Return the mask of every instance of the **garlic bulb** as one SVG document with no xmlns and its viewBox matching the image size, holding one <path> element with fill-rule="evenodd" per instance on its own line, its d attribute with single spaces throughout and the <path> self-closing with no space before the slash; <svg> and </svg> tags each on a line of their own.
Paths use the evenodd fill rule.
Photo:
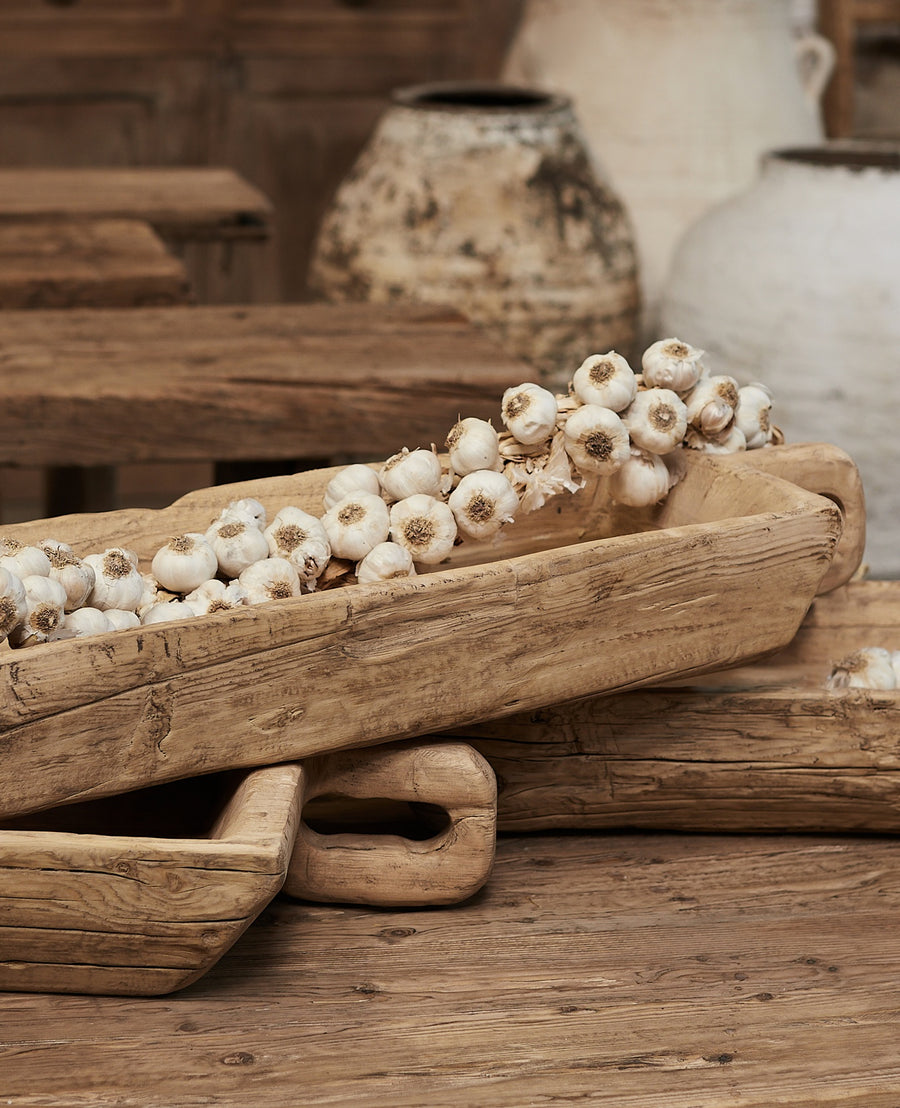
<svg viewBox="0 0 900 1108">
<path fill-rule="evenodd" d="M 555 430 L 558 408 L 556 397 L 548 390 L 534 383 L 525 383 L 518 386 L 506 389 L 501 400 L 501 418 L 507 429 L 518 442 L 528 445 L 542 442 L 551 436 Z"/>
<path fill-rule="evenodd" d="M 356 566 L 356 575 L 358 583 L 368 583 L 393 579 L 398 577 L 415 576 L 416 571 L 410 550 L 396 543 L 388 541 L 376 545 Z"/>
<path fill-rule="evenodd" d="M 320 519 L 296 507 L 286 506 L 279 510 L 264 533 L 269 555 L 288 559 L 295 567 L 302 581 L 312 590 L 316 579 L 323 571 L 331 556 L 331 546 L 325 528 Z"/>
<path fill-rule="evenodd" d="M 499 435 L 490 422 L 473 417 L 468 417 L 458 421 L 451 429 L 447 436 L 446 443 L 451 467 L 456 474 L 463 475 L 479 470 L 495 470 L 500 464 L 499 443 Z"/>
<path fill-rule="evenodd" d="M 248 605 L 293 597 L 301 595 L 301 585 L 299 575 L 295 567 L 286 559 L 278 557 L 271 557 L 255 563 L 243 571 L 238 580 L 246 595 Z"/>
<path fill-rule="evenodd" d="M 633 443 L 640 448 L 654 454 L 665 454 L 676 448 L 683 440 L 687 427 L 687 409 L 680 397 L 671 389 L 654 387 L 640 391 L 622 417 Z"/>
<path fill-rule="evenodd" d="M 177 600 L 159 602 L 150 606 L 141 617 L 141 625 L 149 625 L 194 617 L 196 613 L 190 605 L 183 601 Z"/>
<path fill-rule="evenodd" d="M 243 606 L 248 602 L 246 589 L 237 579 L 226 583 L 218 579 L 211 579 L 201 585 L 185 597 L 185 601 L 192 609 L 197 616 L 225 610 L 231 610 Z"/>
<path fill-rule="evenodd" d="M 48 557 L 50 564 L 50 576 L 60 582 L 66 590 L 67 596 L 66 611 L 71 612 L 85 604 L 95 581 L 95 570 L 76 555 L 71 546 L 58 540 L 46 539 L 40 542 L 39 547 Z"/>
<path fill-rule="evenodd" d="M 151 573 L 141 574 L 141 593 L 137 602 L 134 607 L 134 611 L 140 616 L 151 606 L 159 601 L 160 586 Z"/>
<path fill-rule="evenodd" d="M 247 497 L 231 501 L 221 513 L 219 517 L 220 521 L 239 519 L 251 524 L 260 530 L 264 529 L 267 523 L 267 514 L 264 505 L 254 498 Z"/>
<path fill-rule="evenodd" d="M 423 494 L 436 497 L 440 494 L 442 474 L 440 460 L 433 451 L 419 448 L 411 451 L 405 448 L 385 462 L 378 475 L 381 486 L 386 495 L 395 500 L 400 500 L 415 494 Z"/>
<path fill-rule="evenodd" d="M 847 688 L 862 688 L 882 690 L 889 690 L 898 687 L 897 675 L 892 664 L 892 653 L 881 647 L 864 647 L 852 653 L 834 666 L 825 684 L 826 688 L 833 690 Z"/>
<path fill-rule="evenodd" d="M 746 440 L 744 434 L 737 425 L 733 424 L 723 435 L 706 436 L 694 428 L 689 426 L 686 432 L 684 442 L 687 447 L 701 452 L 713 454 L 727 454 L 740 452 L 746 449 Z"/>
<path fill-rule="evenodd" d="M 756 449 L 767 444 L 772 438 L 772 427 L 770 417 L 772 403 L 770 390 L 764 385 L 756 383 L 738 388 L 738 403 L 735 418 L 736 424 L 745 437 L 746 449 Z"/>
<path fill-rule="evenodd" d="M 564 446 L 578 471 L 610 474 L 616 471 L 630 456 L 630 443 L 628 431 L 620 417 L 610 409 L 598 405 L 588 404 L 579 408 L 569 416 L 564 429 Z"/>
<path fill-rule="evenodd" d="M 0 642 L 4 641 L 13 630 L 25 621 L 27 614 L 27 608 L 25 588 L 20 578 L 12 572 L 0 566 Z"/>
<path fill-rule="evenodd" d="M 900 687 L 900 650 L 891 652 L 891 665 L 894 670 L 897 681 L 897 686 Z"/>
<path fill-rule="evenodd" d="M 183 594 L 191 591 L 217 573 L 218 565 L 215 551 L 200 533 L 186 533 L 174 536 L 154 555 L 151 564 L 151 571 L 161 586 L 174 593 Z"/>
<path fill-rule="evenodd" d="M 457 526 L 451 508 L 442 501 L 424 494 L 417 494 L 396 502 L 390 509 L 390 540 L 408 549 L 415 563 L 436 564 L 448 556 L 452 550 L 457 536 Z"/>
<path fill-rule="evenodd" d="M 475 539 L 486 539 L 497 533 L 503 524 L 512 522 L 519 507 L 518 495 L 508 479 L 501 473 L 489 470 L 480 470 L 464 476 L 449 497 L 448 505 L 452 512 L 460 533 Z"/>
<path fill-rule="evenodd" d="M 667 495 L 670 487 L 670 476 L 668 468 L 660 455 L 633 448 L 629 459 L 609 479 L 609 494 L 619 503 L 634 507 L 646 507 L 656 504 Z"/>
<path fill-rule="evenodd" d="M 375 546 L 389 538 L 390 516 L 388 507 L 380 496 L 366 492 L 353 492 L 337 501 L 321 519 L 334 556 L 352 561 L 360 561 Z"/>
<path fill-rule="evenodd" d="M 88 605 L 103 610 L 113 608 L 135 611 L 144 593 L 144 581 L 138 570 L 138 559 L 135 553 L 115 546 L 100 554 L 89 554 L 82 559 L 95 570 L 95 582 L 87 600 Z"/>
<path fill-rule="evenodd" d="M 140 619 L 137 613 L 133 611 L 128 611 L 121 609 L 108 609 L 104 612 L 111 626 L 111 630 L 122 630 L 140 626 Z M 69 618 L 67 615 L 67 623 Z"/>
<path fill-rule="evenodd" d="M 269 549 L 268 541 L 252 516 L 236 513 L 229 515 L 224 515 L 209 527 L 204 536 L 205 540 L 212 549 L 220 572 L 229 577 L 237 577 L 247 566 L 267 556 Z"/>
<path fill-rule="evenodd" d="M 9 641 L 14 647 L 48 642 L 65 622 L 64 607 L 67 599 L 64 587 L 57 581 L 42 575 L 30 575 L 22 579 L 26 602 L 26 618 L 9 635 Z"/>
<path fill-rule="evenodd" d="M 326 510 L 330 509 L 340 500 L 350 494 L 363 491 L 380 496 L 381 488 L 377 472 L 369 466 L 362 463 L 356 463 L 342 468 L 329 482 L 324 493 L 324 506 Z"/>
<path fill-rule="evenodd" d="M 733 422 L 739 399 L 739 388 L 735 379 L 726 375 L 715 375 L 702 378 L 686 397 L 687 417 L 689 424 L 708 437 L 725 432 Z"/>
<path fill-rule="evenodd" d="M 66 614 L 65 625 L 65 630 L 70 637 L 81 637 L 110 632 L 116 628 L 105 612 L 93 607 L 83 606 Z"/>
<path fill-rule="evenodd" d="M 572 387 L 577 398 L 584 404 L 596 404 L 618 412 L 623 411 L 633 400 L 637 390 L 637 382 L 634 372 L 625 358 L 613 351 L 589 356 L 574 373 Z"/>
<path fill-rule="evenodd" d="M 666 338 L 653 343 L 642 354 L 642 372 L 643 382 L 646 387 L 668 388 L 681 395 L 693 388 L 704 374 L 705 370 L 700 360 L 705 352 L 675 338 Z"/>
<path fill-rule="evenodd" d="M 18 540 L 8 537 L 1 537 L 0 542 L 0 566 L 6 569 L 21 579 L 31 575 L 50 576 L 50 561 L 46 554 L 37 546 L 24 544 Z"/>
</svg>

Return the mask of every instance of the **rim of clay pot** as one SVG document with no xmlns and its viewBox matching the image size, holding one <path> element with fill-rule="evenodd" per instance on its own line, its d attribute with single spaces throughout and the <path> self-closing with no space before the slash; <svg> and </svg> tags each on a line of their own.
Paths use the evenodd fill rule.
<svg viewBox="0 0 900 1108">
<path fill-rule="evenodd" d="M 478 111 L 493 114 L 515 113 L 520 114 L 554 112 L 569 108 L 571 103 L 568 97 L 541 89 L 497 82 L 449 81 L 418 84 L 394 90 L 391 96 L 393 103 L 412 109 L 457 113 Z"/>
<path fill-rule="evenodd" d="M 833 168 L 859 172 L 873 170 L 889 173 L 900 171 L 900 142 L 843 139 L 827 141 L 811 146 L 781 148 L 770 152 L 767 157 L 773 161 L 800 164 L 816 168 L 829 169 Z"/>
</svg>

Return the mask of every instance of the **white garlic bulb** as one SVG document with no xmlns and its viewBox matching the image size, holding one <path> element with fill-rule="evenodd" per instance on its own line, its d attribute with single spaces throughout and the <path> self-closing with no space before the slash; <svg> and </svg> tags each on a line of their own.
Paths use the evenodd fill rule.
<svg viewBox="0 0 900 1108">
<path fill-rule="evenodd" d="M 326 488 L 324 496 L 324 506 L 327 511 L 347 495 L 358 492 L 366 492 L 380 496 L 381 488 L 377 472 L 369 466 L 362 463 L 355 463 L 341 469 L 329 482 Z"/>
<path fill-rule="evenodd" d="M 302 581 L 311 589 L 331 558 L 331 546 L 324 526 L 321 520 L 297 507 L 285 506 L 278 511 L 264 533 L 268 546 L 269 555 L 288 559 L 295 567 Z"/>
<path fill-rule="evenodd" d="M 356 566 L 356 576 L 359 583 L 368 583 L 393 579 L 399 577 L 416 576 L 416 571 L 410 550 L 396 543 L 388 541 L 376 545 Z"/>
<path fill-rule="evenodd" d="M 120 547 L 112 547 L 101 553 L 86 555 L 83 560 L 95 570 L 95 581 L 87 601 L 87 605 L 104 610 L 112 608 L 135 611 L 144 593 L 144 581 L 138 570 L 138 558 L 135 553 Z"/>
<path fill-rule="evenodd" d="M 122 630 L 140 626 L 140 619 L 137 612 L 120 609 L 107 609 L 104 614 L 109 622 L 112 630 Z"/>
<path fill-rule="evenodd" d="M 455 474 L 464 475 L 479 470 L 488 470 L 497 469 L 500 463 L 499 444 L 499 435 L 490 422 L 473 417 L 468 417 L 458 421 L 448 433 L 445 444 L 448 451 L 450 465 Z"/>
<path fill-rule="evenodd" d="M 656 341 L 645 350 L 642 356 L 642 375 L 645 386 L 667 388 L 682 394 L 692 389 L 705 373 L 701 360 L 705 352 L 673 337 Z"/>
<path fill-rule="evenodd" d="M 193 618 L 196 614 L 192 607 L 185 602 L 177 600 L 162 601 L 152 605 L 141 615 L 141 625 L 150 625 L 184 619 Z"/>
<path fill-rule="evenodd" d="M 739 388 L 736 380 L 732 377 L 720 374 L 702 378 L 685 398 L 688 422 L 697 430 L 708 436 L 720 434 L 726 431 L 734 421 L 739 399 Z"/>
<path fill-rule="evenodd" d="M 77 556 L 71 546 L 58 540 L 46 539 L 37 544 L 48 557 L 50 564 L 50 576 L 60 582 L 66 590 L 67 596 L 66 611 L 71 612 L 85 604 L 95 581 L 95 570 Z"/>
<path fill-rule="evenodd" d="M 735 423 L 730 426 L 724 434 L 712 436 L 706 436 L 696 429 L 689 426 L 685 435 L 684 443 L 687 447 L 701 452 L 713 454 L 728 454 L 740 452 L 746 449 L 746 440 L 743 432 Z"/>
<path fill-rule="evenodd" d="M 237 579 L 226 583 L 218 579 L 211 579 L 201 585 L 186 596 L 185 601 L 198 616 L 241 607 L 248 603 L 246 588 Z"/>
<path fill-rule="evenodd" d="M 552 435 L 555 429 L 558 412 L 557 400 L 553 393 L 537 384 L 528 382 L 505 390 L 501 403 L 501 418 L 507 429 L 518 442 L 527 445 L 541 443 Z"/>
<path fill-rule="evenodd" d="M 4 641 L 13 630 L 25 621 L 27 609 L 25 588 L 20 578 L 12 572 L 0 566 L 0 642 Z"/>
<path fill-rule="evenodd" d="M 640 448 L 653 454 L 665 454 L 673 450 L 683 441 L 687 427 L 687 409 L 680 397 L 671 389 L 654 387 L 640 391 L 623 415 L 623 420 L 633 443 Z"/>
<path fill-rule="evenodd" d="M 416 494 L 396 502 L 390 509 L 390 537 L 392 541 L 406 548 L 416 564 L 436 564 L 448 556 L 452 550 L 457 537 L 457 527 L 453 513 L 447 504 L 433 497 L 423 494 Z"/>
<path fill-rule="evenodd" d="M 623 411 L 634 399 L 637 389 L 637 379 L 631 367 L 625 358 L 614 351 L 603 354 L 595 354 L 588 357 L 575 372 L 572 381 L 572 388 L 577 398 L 584 404 L 596 404 L 618 412 Z"/>
<path fill-rule="evenodd" d="M 897 675 L 892 664 L 892 653 L 884 648 L 876 647 L 862 647 L 834 665 L 824 687 L 833 690 L 848 688 L 861 688 L 883 690 L 890 690 L 898 687 Z"/>
<path fill-rule="evenodd" d="M 66 613 L 65 630 L 70 637 L 83 637 L 110 632 L 116 628 L 107 613 L 96 608 L 86 606 L 82 606 L 77 609 Z"/>
<path fill-rule="evenodd" d="M 359 562 L 375 546 L 389 538 L 390 516 L 388 507 L 382 498 L 374 493 L 362 492 L 352 492 L 335 503 L 325 514 L 321 520 L 330 544 L 333 556 Z"/>
<path fill-rule="evenodd" d="M 896 676 L 898 689 L 900 686 L 900 650 L 891 652 L 891 664 Z"/>
<path fill-rule="evenodd" d="M 140 616 L 151 606 L 159 601 L 160 586 L 151 573 L 145 573 L 140 575 L 141 579 L 141 593 L 137 602 L 134 607 L 134 611 Z"/>
<path fill-rule="evenodd" d="M 243 520 L 260 530 L 264 529 L 267 523 L 267 515 L 265 507 L 261 502 L 254 498 L 247 497 L 231 501 L 221 513 L 219 519 L 223 521 L 236 519 Z"/>
<path fill-rule="evenodd" d="M 386 495 L 394 500 L 400 500 L 415 494 L 423 494 L 436 497 L 440 494 L 442 474 L 440 460 L 433 451 L 420 448 L 410 451 L 406 448 L 387 460 L 381 468 L 378 475 L 381 487 Z"/>
<path fill-rule="evenodd" d="M 200 533 L 184 533 L 173 537 L 155 553 L 151 563 L 151 571 L 161 586 L 174 593 L 183 594 L 191 591 L 217 573 L 218 564 L 215 551 Z"/>
<path fill-rule="evenodd" d="M 577 409 L 569 416 L 564 429 L 564 446 L 578 471 L 605 474 L 614 473 L 630 456 L 630 441 L 628 432 L 621 418 L 612 410 L 598 405 L 588 404 Z"/>
<path fill-rule="evenodd" d="M 50 576 L 50 561 L 46 554 L 37 546 L 24 544 L 18 540 L 8 537 L 0 537 L 0 567 L 7 569 L 21 579 L 31 575 Z"/>
<path fill-rule="evenodd" d="M 476 539 L 486 539 L 496 534 L 505 523 L 512 522 L 519 507 L 519 498 L 514 488 L 504 474 L 489 470 L 480 470 L 464 476 L 449 497 L 448 505 L 452 512 L 459 532 L 464 535 Z"/>
<path fill-rule="evenodd" d="M 271 557 L 253 564 L 243 571 L 238 579 L 240 585 L 245 592 L 248 604 L 254 604 L 294 597 L 301 595 L 301 584 L 299 575 L 295 567 L 286 559 L 278 557 Z"/>
<path fill-rule="evenodd" d="M 206 541 L 212 549 L 220 572 L 229 577 L 236 577 L 248 566 L 268 555 L 269 547 L 267 539 L 254 518 L 247 514 L 234 513 L 222 517 L 210 526 L 204 537 Z"/>
<path fill-rule="evenodd" d="M 647 507 L 658 503 L 667 495 L 670 487 L 670 473 L 661 455 L 633 448 L 629 458 L 609 479 L 609 493 L 615 501 L 633 507 Z"/>
<path fill-rule="evenodd" d="M 50 641 L 65 622 L 64 607 L 67 599 L 65 590 L 59 582 L 43 575 L 30 575 L 22 579 L 26 601 L 26 615 L 24 620 L 9 633 L 9 643 L 14 646 L 31 645 Z"/>
<path fill-rule="evenodd" d="M 772 405 L 771 392 L 765 385 L 754 383 L 738 388 L 738 403 L 735 418 L 736 424 L 745 437 L 746 449 L 756 449 L 765 445 L 771 440 L 773 432 L 770 415 Z"/>
</svg>

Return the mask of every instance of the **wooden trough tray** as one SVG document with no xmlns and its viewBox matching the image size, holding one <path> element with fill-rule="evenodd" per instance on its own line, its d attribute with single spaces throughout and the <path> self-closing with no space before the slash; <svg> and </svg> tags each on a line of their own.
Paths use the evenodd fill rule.
<svg viewBox="0 0 900 1108">
<path fill-rule="evenodd" d="M 569 700 L 731 666 L 782 647 L 791 640 L 832 563 L 842 528 L 842 513 L 833 502 L 753 467 L 753 456 L 784 448 L 748 452 L 746 463 L 683 451 L 683 478 L 653 510 L 612 505 L 601 480 L 515 522 L 496 545 L 464 543 L 434 572 L 372 585 L 351 585 L 236 611 L 0 653 L 1 817 L 94 796 L 108 795 L 211 771 L 267 764 L 429 733 Z M 172 534 L 204 529 L 235 496 L 256 496 L 272 514 L 287 503 L 321 514 L 324 488 L 335 470 L 320 470 L 193 492 L 166 509 L 62 517 L 6 528 L 6 533 L 27 542 L 52 537 L 69 542 L 80 555 L 116 544 L 138 552 L 143 567 Z"/>
<path fill-rule="evenodd" d="M 900 690 L 824 689 L 832 665 L 864 645 L 900 650 L 900 582 L 862 580 L 818 598 L 790 646 L 765 661 L 697 679 L 542 709 L 457 731 L 487 758 L 498 777 L 498 825 L 501 830 L 520 831 L 554 828 L 623 828 L 728 832 L 789 831 L 892 833 L 900 832 Z"/>
</svg>

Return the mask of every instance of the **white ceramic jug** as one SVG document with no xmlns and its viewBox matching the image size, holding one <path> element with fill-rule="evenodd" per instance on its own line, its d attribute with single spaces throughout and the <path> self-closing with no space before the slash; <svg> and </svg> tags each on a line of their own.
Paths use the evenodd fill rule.
<svg viewBox="0 0 900 1108">
<path fill-rule="evenodd" d="M 710 206 L 750 184 L 755 174 L 760 153 L 779 146 L 819 141 L 823 135 L 818 102 L 832 67 L 834 53 L 828 41 L 810 33 L 797 38 L 791 0 L 570 0 L 528 0 L 504 69 L 504 79 L 565 93 L 572 98 L 588 144 L 632 218 L 641 268 L 646 341 L 656 337 L 658 300 L 673 249 L 686 228 Z"/>
</svg>

